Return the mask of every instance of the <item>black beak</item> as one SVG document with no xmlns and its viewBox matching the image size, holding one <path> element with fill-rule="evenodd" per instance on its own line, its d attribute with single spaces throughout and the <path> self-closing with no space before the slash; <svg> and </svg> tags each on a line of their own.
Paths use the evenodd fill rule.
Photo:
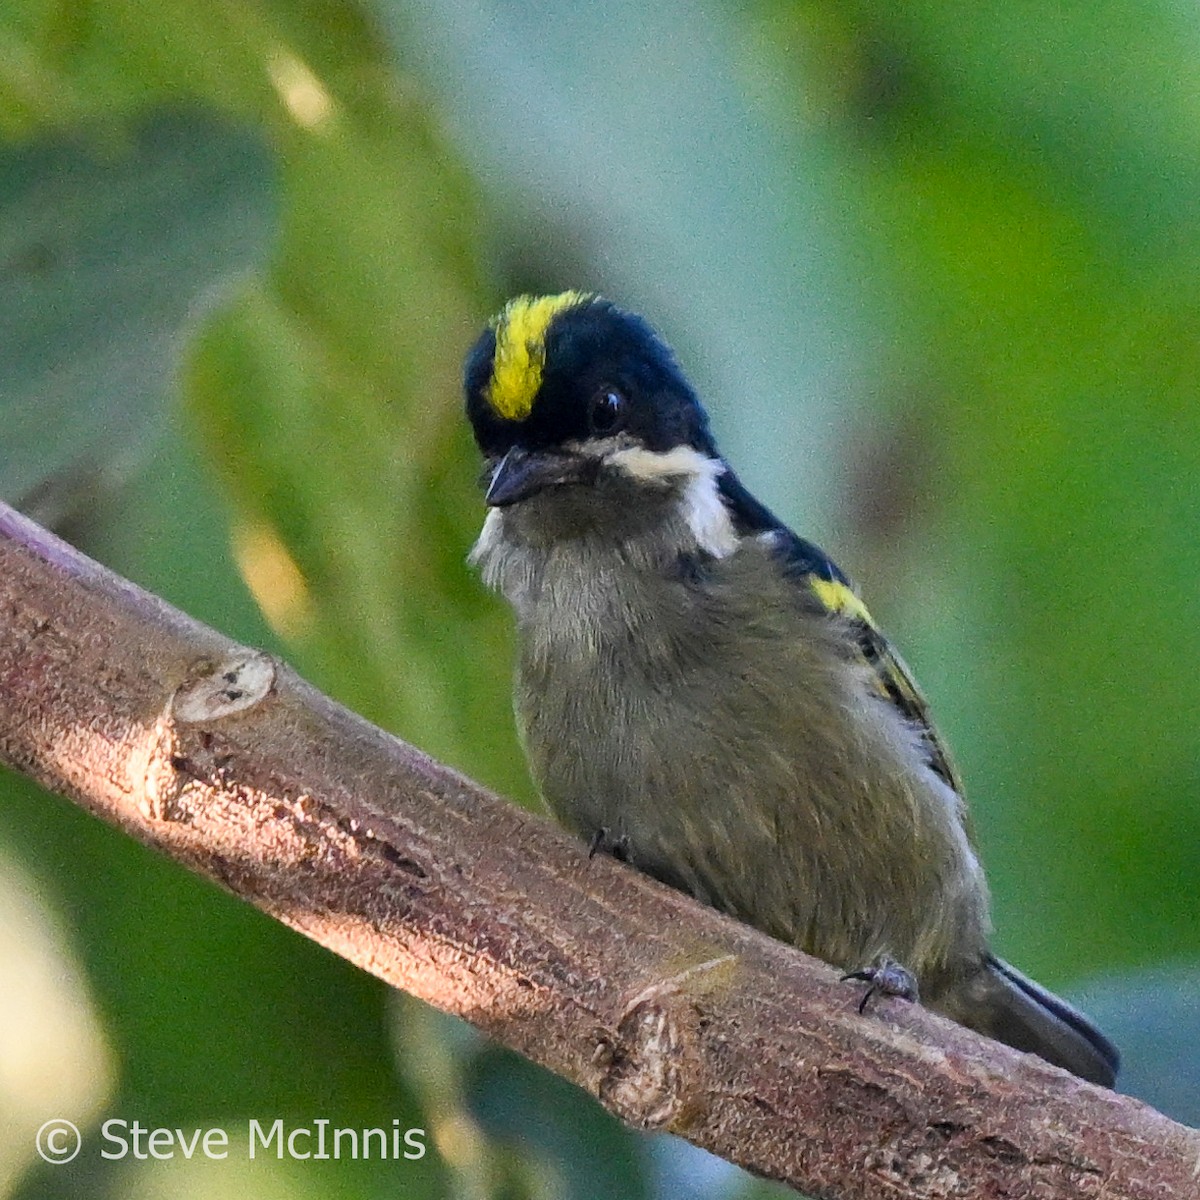
<svg viewBox="0 0 1200 1200">
<path fill-rule="evenodd" d="M 533 452 L 514 446 L 506 454 L 494 471 L 485 499 L 490 507 L 504 507 L 528 498 L 549 487 L 594 481 L 598 467 L 597 461 L 589 457 L 565 452 Z"/>
</svg>

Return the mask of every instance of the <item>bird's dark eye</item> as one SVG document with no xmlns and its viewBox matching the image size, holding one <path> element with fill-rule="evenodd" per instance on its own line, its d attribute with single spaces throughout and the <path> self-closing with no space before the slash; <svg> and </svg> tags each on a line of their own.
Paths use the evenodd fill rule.
<svg viewBox="0 0 1200 1200">
<path fill-rule="evenodd" d="M 625 403 L 625 396 L 615 388 L 604 386 L 592 398 L 589 409 L 589 428 L 594 435 L 608 435 L 615 431 L 623 419 Z"/>
</svg>

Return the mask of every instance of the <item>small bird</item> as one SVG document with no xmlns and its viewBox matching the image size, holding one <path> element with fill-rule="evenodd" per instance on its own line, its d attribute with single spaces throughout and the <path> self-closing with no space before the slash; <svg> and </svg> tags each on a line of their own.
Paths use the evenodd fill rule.
<svg viewBox="0 0 1200 1200">
<path fill-rule="evenodd" d="M 487 516 L 471 558 L 515 610 L 520 643 L 514 706 L 532 775 L 550 809 L 573 831 L 661 880 L 871 984 L 868 990 L 915 997 L 958 1022 L 1108 1087 L 1116 1080 L 1118 1052 L 1087 1018 L 989 952 L 988 888 L 971 839 L 961 783 L 911 675 L 841 571 L 819 548 L 793 533 L 747 490 L 715 447 L 706 413 L 670 350 L 645 320 L 596 295 L 573 292 L 512 300 L 481 335 L 465 361 L 466 410 L 485 464 Z"/>
</svg>

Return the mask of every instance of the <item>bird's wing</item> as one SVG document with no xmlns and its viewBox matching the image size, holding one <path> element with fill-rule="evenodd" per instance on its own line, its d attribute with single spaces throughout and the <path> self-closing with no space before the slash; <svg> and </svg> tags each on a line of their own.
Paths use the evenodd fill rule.
<svg viewBox="0 0 1200 1200">
<path fill-rule="evenodd" d="M 848 626 L 855 651 L 870 668 L 881 694 L 901 712 L 922 737 L 932 769 L 961 796 L 963 792 L 962 782 L 945 745 L 932 722 L 927 702 L 903 660 L 875 625 L 862 601 L 844 579 L 830 579 L 814 573 L 802 581 L 813 591 L 822 607 L 833 616 L 841 617 Z"/>
<path fill-rule="evenodd" d="M 749 493 L 731 471 L 727 471 L 719 480 L 720 492 L 741 534 L 764 536 L 792 580 L 824 611 L 841 622 L 848 635 L 848 650 L 870 668 L 880 695 L 893 705 L 922 736 L 931 768 L 960 796 L 964 795 L 961 780 L 945 745 L 933 725 L 927 702 L 902 659 L 875 625 L 867 609 L 842 571 L 820 548 L 795 534 Z"/>
</svg>

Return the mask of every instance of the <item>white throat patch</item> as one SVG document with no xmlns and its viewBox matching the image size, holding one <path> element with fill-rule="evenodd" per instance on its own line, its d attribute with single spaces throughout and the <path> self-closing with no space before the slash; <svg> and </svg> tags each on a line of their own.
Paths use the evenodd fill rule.
<svg viewBox="0 0 1200 1200">
<path fill-rule="evenodd" d="M 687 480 L 680 503 L 681 513 L 699 548 L 718 558 L 724 557 L 736 550 L 739 539 L 728 511 L 720 495 L 717 480 L 726 468 L 721 459 L 711 458 L 689 446 L 678 446 L 669 451 L 658 452 L 636 446 L 619 449 L 606 455 L 605 461 L 623 470 L 633 478 L 647 482 Z"/>
</svg>

